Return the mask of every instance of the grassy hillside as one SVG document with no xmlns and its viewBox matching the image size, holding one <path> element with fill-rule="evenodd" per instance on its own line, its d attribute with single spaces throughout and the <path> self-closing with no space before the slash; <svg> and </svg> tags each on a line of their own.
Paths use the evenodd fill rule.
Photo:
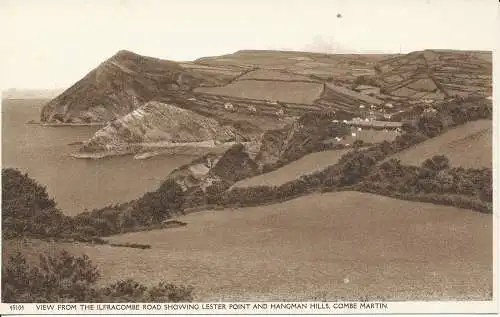
<svg viewBox="0 0 500 317">
<path fill-rule="evenodd" d="M 265 81 L 255 80 L 236 81 L 223 87 L 213 87 L 207 88 L 203 87 L 194 89 L 196 92 L 250 99 L 275 100 L 279 100 L 285 102 L 290 102 L 309 105 L 319 98 L 323 90 L 323 86 L 321 83 L 307 82 L 280 81 L 272 80 Z"/>
<path fill-rule="evenodd" d="M 293 180 L 303 175 L 309 174 L 335 164 L 348 150 L 344 149 L 340 150 L 332 150 L 314 153 L 305 156 L 274 171 L 256 176 L 254 177 L 245 179 L 234 184 L 233 187 L 243 187 L 260 186 L 264 185 L 269 186 L 279 186 L 285 183 Z"/>
<path fill-rule="evenodd" d="M 258 65 L 261 69 L 280 70 L 287 70 L 296 74 L 324 79 L 325 80 L 332 77 L 336 78 L 341 81 L 349 82 L 354 80 L 356 76 L 371 74 L 375 73 L 373 67 L 376 62 L 395 55 L 387 54 L 331 54 L 304 52 L 287 51 L 245 50 L 221 56 L 207 57 L 203 57 L 194 62 L 200 64 L 213 66 L 238 67 L 245 69 L 250 69 Z"/>
<path fill-rule="evenodd" d="M 176 283 L 187 283 L 195 287 L 195 300 L 234 300 L 309 299 L 323 297 L 329 300 L 375 298 L 399 300 L 409 299 L 491 299 L 492 267 L 492 231 L 491 216 L 460 209 L 424 203 L 402 201 L 375 195 L 352 192 L 307 195 L 281 204 L 231 210 L 205 211 L 179 217 L 189 225 L 179 228 L 133 233 L 111 237 L 111 242 L 118 243 L 134 242 L 152 244 L 152 250 L 122 249 L 108 246 L 84 247 L 74 245 L 73 252 L 86 252 L 103 273 L 102 283 L 127 276 L 141 281 L 154 281 L 160 277 Z"/>
<path fill-rule="evenodd" d="M 451 129 L 439 136 L 430 139 L 402 152 L 396 154 L 389 158 L 396 158 L 400 160 L 402 164 L 409 165 L 419 165 L 427 159 L 435 155 L 446 155 L 449 159 L 452 166 L 468 168 L 481 168 L 483 167 L 492 168 L 492 120 L 479 120 L 477 121 L 469 122 Z"/>
<path fill-rule="evenodd" d="M 439 100 L 447 97 L 458 96 L 477 95 L 485 97 L 491 95 L 492 79 L 492 70 L 491 53 L 484 52 L 439 50 L 424 50 L 380 61 L 377 65 L 377 71 L 376 80 L 384 93 L 393 97 L 397 98 L 418 100 L 424 98 Z"/>
</svg>

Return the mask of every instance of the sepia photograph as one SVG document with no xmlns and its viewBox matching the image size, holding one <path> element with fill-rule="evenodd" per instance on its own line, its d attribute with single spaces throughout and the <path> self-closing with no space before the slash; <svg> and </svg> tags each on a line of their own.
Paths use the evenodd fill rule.
<svg viewBox="0 0 500 317">
<path fill-rule="evenodd" d="M 365 313 L 389 311 L 391 303 L 437 302 L 445 313 L 447 302 L 496 304 L 496 222 L 493 211 L 493 53 L 496 42 L 498 2 L 486 0 L 379 0 L 158 1 L 152 0 L 66 1 L 0 0 L 0 20 L 3 42 L 0 52 L 2 194 L 1 199 L 1 313 L 99 312 L 119 310 L 211 312 L 265 310 L 269 313 L 307 309 L 313 312 L 334 313 L 336 309 L 363 308 Z"/>
</svg>

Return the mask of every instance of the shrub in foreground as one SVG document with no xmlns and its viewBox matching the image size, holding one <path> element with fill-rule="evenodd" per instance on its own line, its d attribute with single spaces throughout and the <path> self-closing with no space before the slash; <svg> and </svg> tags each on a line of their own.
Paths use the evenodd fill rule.
<svg viewBox="0 0 500 317">
<path fill-rule="evenodd" d="M 96 283 L 100 276 L 99 271 L 85 254 L 77 258 L 65 250 L 53 255 L 40 254 L 38 263 L 28 261 L 19 251 L 2 264 L 2 302 L 6 303 L 55 302 L 188 302 L 193 300 L 192 287 L 179 286 L 163 281 L 152 287 L 148 287 L 130 279 L 115 282 L 103 288 L 96 287 Z"/>
</svg>

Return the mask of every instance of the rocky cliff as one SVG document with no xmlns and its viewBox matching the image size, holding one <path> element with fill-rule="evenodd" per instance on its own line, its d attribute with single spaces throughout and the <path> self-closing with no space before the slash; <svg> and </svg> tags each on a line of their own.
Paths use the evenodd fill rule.
<svg viewBox="0 0 500 317">
<path fill-rule="evenodd" d="M 114 120 L 100 130 L 87 142 L 83 146 L 80 152 L 89 152 L 93 153 L 107 151 L 123 152 L 124 151 L 135 152 L 148 147 L 153 148 L 160 148 L 180 146 L 195 146 L 213 147 L 217 144 L 245 140 L 244 136 L 233 127 L 222 125 L 215 119 L 203 116 L 192 111 L 178 107 L 174 105 L 155 101 L 151 101 L 122 117 Z"/>
</svg>

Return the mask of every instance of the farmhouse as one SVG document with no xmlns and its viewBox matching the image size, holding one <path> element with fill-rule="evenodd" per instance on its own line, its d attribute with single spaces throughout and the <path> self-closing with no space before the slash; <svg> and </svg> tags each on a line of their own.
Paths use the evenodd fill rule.
<svg viewBox="0 0 500 317">
<path fill-rule="evenodd" d="M 248 107 L 248 111 L 253 112 L 251 113 L 256 113 L 257 111 L 256 107 L 252 105 L 249 105 Z"/>
<path fill-rule="evenodd" d="M 356 87 L 355 90 L 361 93 L 366 95 L 375 94 L 380 94 L 380 88 L 378 87 L 366 85 L 360 85 Z"/>
<path fill-rule="evenodd" d="M 234 110 L 234 106 L 230 103 L 226 103 L 225 102 L 224 107 L 226 110 L 230 110 L 230 111 Z"/>
</svg>

